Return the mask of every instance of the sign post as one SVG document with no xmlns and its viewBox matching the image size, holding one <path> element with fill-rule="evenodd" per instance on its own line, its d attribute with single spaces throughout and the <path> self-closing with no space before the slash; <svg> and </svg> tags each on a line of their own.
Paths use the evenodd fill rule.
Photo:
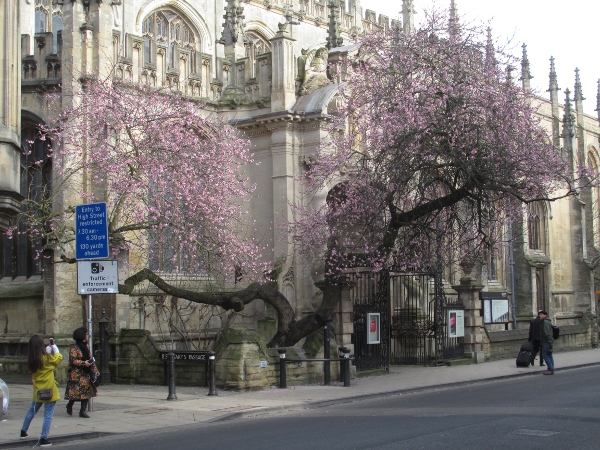
<svg viewBox="0 0 600 450">
<path fill-rule="evenodd" d="M 96 262 L 80 260 L 90 260 L 107 259 L 109 254 L 108 224 L 106 202 L 77 205 L 75 217 L 75 256 L 78 261 L 78 292 L 83 295 L 88 294 L 88 329 L 89 337 L 88 342 L 91 354 L 93 358 L 92 293 L 111 293 L 118 292 L 118 286 L 117 265 L 116 261 L 108 261 Z M 91 412 L 93 406 L 90 400 L 89 407 Z M 102 274 L 104 270 L 109 268 L 106 273 Z M 113 289 L 116 284 L 116 290 Z"/>
</svg>

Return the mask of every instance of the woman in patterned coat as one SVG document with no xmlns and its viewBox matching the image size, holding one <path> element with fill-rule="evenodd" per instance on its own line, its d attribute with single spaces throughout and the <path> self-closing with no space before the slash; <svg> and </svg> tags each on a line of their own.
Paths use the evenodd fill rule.
<svg viewBox="0 0 600 450">
<path fill-rule="evenodd" d="M 74 330 L 73 337 L 75 343 L 71 348 L 69 352 L 69 362 L 67 384 L 65 394 L 65 399 L 69 401 L 66 407 L 68 415 L 72 415 L 73 406 L 75 401 L 80 401 L 81 405 L 79 417 L 86 418 L 90 418 L 86 411 L 89 399 L 96 396 L 96 390 L 93 383 L 100 374 L 92 358 L 88 344 L 88 333 L 86 328 L 82 327 Z"/>
</svg>

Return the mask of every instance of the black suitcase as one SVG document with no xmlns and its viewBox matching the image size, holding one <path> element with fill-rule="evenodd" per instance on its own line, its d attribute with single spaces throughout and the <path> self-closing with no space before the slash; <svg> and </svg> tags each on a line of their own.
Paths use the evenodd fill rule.
<svg viewBox="0 0 600 450">
<path fill-rule="evenodd" d="M 528 367 L 531 363 L 532 354 L 533 348 L 533 342 L 526 341 L 528 342 L 523 343 L 521 347 L 520 351 L 516 359 L 516 367 Z"/>
<path fill-rule="evenodd" d="M 531 341 L 526 341 L 526 342 L 522 344 L 520 351 L 526 351 L 533 352 L 533 342 Z"/>
</svg>

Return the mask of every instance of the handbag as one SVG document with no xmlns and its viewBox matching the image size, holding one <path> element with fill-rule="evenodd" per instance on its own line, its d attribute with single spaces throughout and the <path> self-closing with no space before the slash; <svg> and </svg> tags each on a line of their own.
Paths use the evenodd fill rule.
<svg viewBox="0 0 600 450">
<path fill-rule="evenodd" d="M 53 394 L 53 390 L 51 389 L 39 389 L 41 390 L 37 390 L 37 399 L 43 401 L 49 400 L 52 398 Z"/>
</svg>

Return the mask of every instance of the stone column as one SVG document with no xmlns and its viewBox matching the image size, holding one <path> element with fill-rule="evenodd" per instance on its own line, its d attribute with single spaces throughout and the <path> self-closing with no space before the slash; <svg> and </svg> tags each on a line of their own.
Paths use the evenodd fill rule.
<svg viewBox="0 0 600 450">
<path fill-rule="evenodd" d="M 290 109 L 294 104 L 296 100 L 295 91 L 295 77 L 293 44 L 295 40 L 287 29 L 287 24 L 279 24 L 279 32 L 270 40 L 272 45 L 272 80 L 271 103 L 271 111 L 275 112 Z"/>
<path fill-rule="evenodd" d="M 19 19 L 19 1 L 4 1 L 0 7 L 0 17 L 4 32 L 0 37 L 0 45 L 4 52 L 0 61 L 0 79 L 2 87 L 0 91 L 0 231 L 6 230 L 10 224 L 11 218 L 19 212 L 19 207 L 22 197 L 20 193 L 20 168 L 21 152 L 20 148 L 21 108 L 21 49 Z"/>
<path fill-rule="evenodd" d="M 482 305 L 479 293 L 484 286 L 478 284 L 476 278 L 470 274 L 470 270 L 465 263 L 460 265 L 465 269 L 465 276 L 460 279 L 460 284 L 452 287 L 458 292 L 459 298 L 464 306 L 464 333 L 465 357 L 472 358 L 474 363 L 480 363 L 485 362 L 485 355 L 483 351 L 483 337 L 484 333 L 483 324 L 483 318 L 481 315 Z"/>
</svg>

